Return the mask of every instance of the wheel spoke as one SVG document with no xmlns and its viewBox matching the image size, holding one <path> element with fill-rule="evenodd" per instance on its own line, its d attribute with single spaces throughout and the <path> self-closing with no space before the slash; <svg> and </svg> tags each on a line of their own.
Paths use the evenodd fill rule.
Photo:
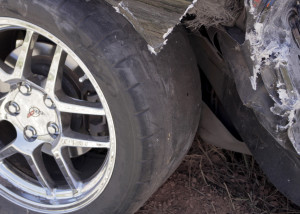
<svg viewBox="0 0 300 214">
<path fill-rule="evenodd" d="M 23 43 L 21 47 L 21 50 L 16 63 L 13 73 L 11 76 L 11 79 L 19 79 L 24 77 L 26 78 L 30 72 L 31 70 L 31 61 L 33 49 L 38 37 L 38 33 L 37 35 L 34 31 L 28 30 L 26 31 L 26 35 Z"/>
<path fill-rule="evenodd" d="M 73 191 L 73 193 L 74 193 L 78 192 L 78 188 L 80 188 L 80 184 L 79 179 L 76 173 L 76 171 L 70 159 L 69 157 L 68 159 L 68 154 L 66 150 L 64 149 L 58 148 L 54 148 L 52 151 L 52 152 L 57 163 L 65 179 L 70 187 Z"/>
<path fill-rule="evenodd" d="M 42 145 L 34 149 L 33 147 L 27 146 L 24 138 L 22 133 L 18 132 L 17 133 L 17 137 L 13 142 L 9 144 L 0 151 L 0 161 L 1 161 L 17 153 L 19 153 L 23 155 L 27 161 L 33 172 L 41 185 L 47 190 L 47 194 L 51 195 L 53 185 L 53 181 L 49 175 L 44 163 L 42 156 L 42 150 L 41 152 Z"/>
<path fill-rule="evenodd" d="M 13 143 L 11 143 L 0 150 L 0 161 L 2 161 L 7 158 L 17 153 L 18 152 L 14 146 Z"/>
<path fill-rule="evenodd" d="M 69 136 L 65 136 L 61 137 L 60 141 L 58 145 L 61 147 L 72 147 L 91 148 L 100 148 L 109 149 L 110 147 L 109 137 L 105 137 L 99 136 L 101 137 L 95 137 L 88 135 L 86 135 L 70 131 L 68 131 L 67 134 Z"/>
<path fill-rule="evenodd" d="M 63 72 L 63 67 L 65 63 L 67 55 L 60 46 L 57 46 L 54 55 L 50 68 L 46 83 L 45 90 L 48 94 L 53 96 L 55 94 L 55 90 L 56 82 L 59 78 L 61 81 Z"/>
<path fill-rule="evenodd" d="M 21 148 L 24 143 L 25 140 L 23 136 L 20 132 L 17 132 L 17 134 L 16 139 L 15 139 L 10 143 L 0 150 L 0 161 L 2 161 L 7 158 L 17 153 L 22 153 L 22 149 Z"/>
<path fill-rule="evenodd" d="M 56 102 L 57 109 L 62 112 L 73 113 L 78 114 L 95 115 L 99 115 L 104 116 L 105 114 L 104 110 L 101 104 L 101 103 L 90 102 L 76 99 L 70 97 L 64 96 L 64 98 L 59 101 Z"/>
<path fill-rule="evenodd" d="M 3 93 L 4 94 L 9 92 L 11 88 L 10 84 L 3 82 L 0 80 L 0 93 Z M 1 73 L 0 75 L 1 77 Z M 0 98 L 1 100 L 1 96 Z"/>
<path fill-rule="evenodd" d="M 47 189 L 47 193 L 50 195 L 52 192 L 53 186 L 53 181 L 50 176 L 45 166 L 42 155 L 41 147 L 39 147 L 30 155 L 24 155 L 28 163 L 39 182 L 43 187 Z"/>
<path fill-rule="evenodd" d="M 3 82 L 5 82 L 13 78 L 11 74 L 13 70 L 12 68 L 7 65 L 1 60 L 0 61 L 0 80 Z"/>
</svg>

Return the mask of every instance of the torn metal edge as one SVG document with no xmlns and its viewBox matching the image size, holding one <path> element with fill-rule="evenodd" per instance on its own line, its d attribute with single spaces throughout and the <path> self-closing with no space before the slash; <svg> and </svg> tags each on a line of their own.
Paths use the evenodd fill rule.
<svg viewBox="0 0 300 214">
<path fill-rule="evenodd" d="M 173 31 L 176 25 L 180 23 L 180 22 L 183 18 L 188 12 L 188 11 L 194 7 L 198 0 L 193 0 L 192 4 L 188 6 L 184 13 L 183 14 L 179 19 L 178 23 L 173 27 L 168 28 L 166 32 L 163 35 L 164 42 L 162 42 L 161 46 L 157 49 L 153 47 L 149 44 L 147 46 L 151 54 L 157 55 L 163 48 L 167 43 L 168 39 L 167 38 Z M 127 12 L 132 18 L 136 19 L 134 15 L 124 3 L 122 0 L 117 6 L 113 6 L 116 12 L 124 16 L 133 26 L 136 29 L 134 24 L 131 22 L 129 18 L 126 14 Z M 127 11 L 126 12 L 126 13 L 122 13 L 121 10 Z"/>
</svg>

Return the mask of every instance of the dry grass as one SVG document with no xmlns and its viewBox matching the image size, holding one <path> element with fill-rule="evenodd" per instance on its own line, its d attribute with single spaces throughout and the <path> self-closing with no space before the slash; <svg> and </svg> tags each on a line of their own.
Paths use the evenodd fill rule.
<svg viewBox="0 0 300 214">
<path fill-rule="evenodd" d="M 217 27 L 221 25 L 224 26 L 233 26 L 236 20 L 242 12 L 243 8 L 243 4 L 241 4 L 241 1 L 233 0 L 209 0 L 211 1 L 203 0 L 198 0 L 194 7 L 188 13 L 195 16 L 195 18 L 185 22 L 186 25 L 193 29 L 198 29 L 203 26 L 208 27 Z"/>
<path fill-rule="evenodd" d="M 253 157 L 223 150 L 216 147 L 204 144 L 199 139 L 195 139 L 193 146 L 181 165 L 173 175 L 146 204 L 137 214 L 157 214 L 161 213 L 184 214 L 212 213 L 221 214 L 233 213 L 244 214 L 267 214 L 272 213 L 293 214 L 300 213 L 300 208 L 290 202 L 280 193 L 276 189 L 268 180 L 254 160 Z"/>
</svg>

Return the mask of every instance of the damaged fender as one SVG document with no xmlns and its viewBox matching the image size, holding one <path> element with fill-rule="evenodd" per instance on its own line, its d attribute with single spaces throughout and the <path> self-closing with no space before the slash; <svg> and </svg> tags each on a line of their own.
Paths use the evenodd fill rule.
<svg viewBox="0 0 300 214">
<path fill-rule="evenodd" d="M 172 32 L 175 26 L 181 22 L 184 16 L 188 13 L 193 15 L 194 19 L 187 22 L 185 24 L 192 28 L 197 29 L 203 25 L 207 27 L 220 25 L 225 26 L 233 26 L 243 7 L 242 1 L 238 0 L 155 0 L 151 1 L 145 0 L 105 0 L 114 7 L 116 11 L 124 16 L 134 27 L 139 34 L 145 39 L 148 44 L 148 48 L 150 52 L 156 55 L 166 44 L 168 35 Z"/>
<path fill-rule="evenodd" d="M 298 117 L 300 106 L 300 96 L 299 92 L 300 86 L 299 62 L 300 50 L 295 38 L 295 33 L 299 33 L 299 29 L 296 29 L 299 22 L 299 16 L 296 1 L 284 1 L 266 0 L 259 3 L 256 1 L 251 1 L 248 6 L 249 16 L 247 25 L 249 30 L 246 35 L 246 42 L 245 46 L 249 47 L 252 65 L 252 70 L 250 80 L 253 91 L 249 93 L 254 93 L 260 87 L 264 86 L 273 102 L 267 107 L 274 116 L 275 124 L 266 124 L 267 120 L 261 121 L 264 126 L 272 127 L 271 134 L 276 137 L 277 141 L 283 146 L 288 147 L 291 142 L 297 153 L 300 154 L 300 122 Z M 260 74 L 261 80 L 258 79 Z"/>
<path fill-rule="evenodd" d="M 193 7 L 197 0 L 156 0 L 152 1 L 140 0 L 105 0 L 114 7 L 116 11 L 124 16 L 134 27 L 139 34 L 145 39 L 148 44 L 148 48 L 153 54 L 157 54 L 163 47 L 167 43 L 167 39 L 168 35 L 172 32 L 174 27 L 178 24 L 188 11 Z"/>
<path fill-rule="evenodd" d="M 263 126 L 274 138 L 279 144 L 285 148 L 295 150 L 300 154 L 300 117 L 298 120 L 298 114 L 300 107 L 300 79 L 299 68 L 300 50 L 295 39 L 295 32 L 299 33 L 299 29 L 295 29 L 295 20 L 299 21 L 299 18 L 296 1 L 292 0 L 287 1 L 273 0 L 251 0 L 246 2 L 247 18 L 245 39 L 240 45 L 235 42 L 223 42 L 221 45 L 226 52 L 224 56 L 229 64 L 236 83 L 238 92 L 243 104 L 252 109 L 259 121 Z"/>
</svg>

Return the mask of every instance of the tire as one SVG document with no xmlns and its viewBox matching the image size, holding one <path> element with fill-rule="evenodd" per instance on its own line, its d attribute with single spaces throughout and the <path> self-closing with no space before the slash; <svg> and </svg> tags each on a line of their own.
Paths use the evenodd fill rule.
<svg viewBox="0 0 300 214">
<path fill-rule="evenodd" d="M 0 213 L 83 213 L 134 213 L 155 191 L 170 175 L 180 163 L 190 146 L 196 133 L 200 115 L 201 98 L 200 79 L 196 62 L 185 34 L 184 30 L 179 26 L 171 36 L 167 45 L 158 56 L 151 55 L 147 48 L 147 44 L 128 22 L 109 5 L 103 1 L 82 1 L 78 0 L 70 1 L 49 0 L 33 1 L 26 0 L 22 1 L 12 0 L 10 1 L 1 1 L 0 17 L 17 19 L 35 25 L 51 34 L 73 51 L 89 70 L 103 94 L 109 108 L 114 126 L 116 141 L 116 156 L 111 176 L 104 189 L 97 197 L 84 205 L 76 207 L 71 207 L 67 204 L 59 208 L 53 202 L 53 209 L 50 205 L 44 208 L 43 200 L 37 205 L 19 203 L 3 193 L 6 184 L 2 184 L 0 203 Z"/>
</svg>

